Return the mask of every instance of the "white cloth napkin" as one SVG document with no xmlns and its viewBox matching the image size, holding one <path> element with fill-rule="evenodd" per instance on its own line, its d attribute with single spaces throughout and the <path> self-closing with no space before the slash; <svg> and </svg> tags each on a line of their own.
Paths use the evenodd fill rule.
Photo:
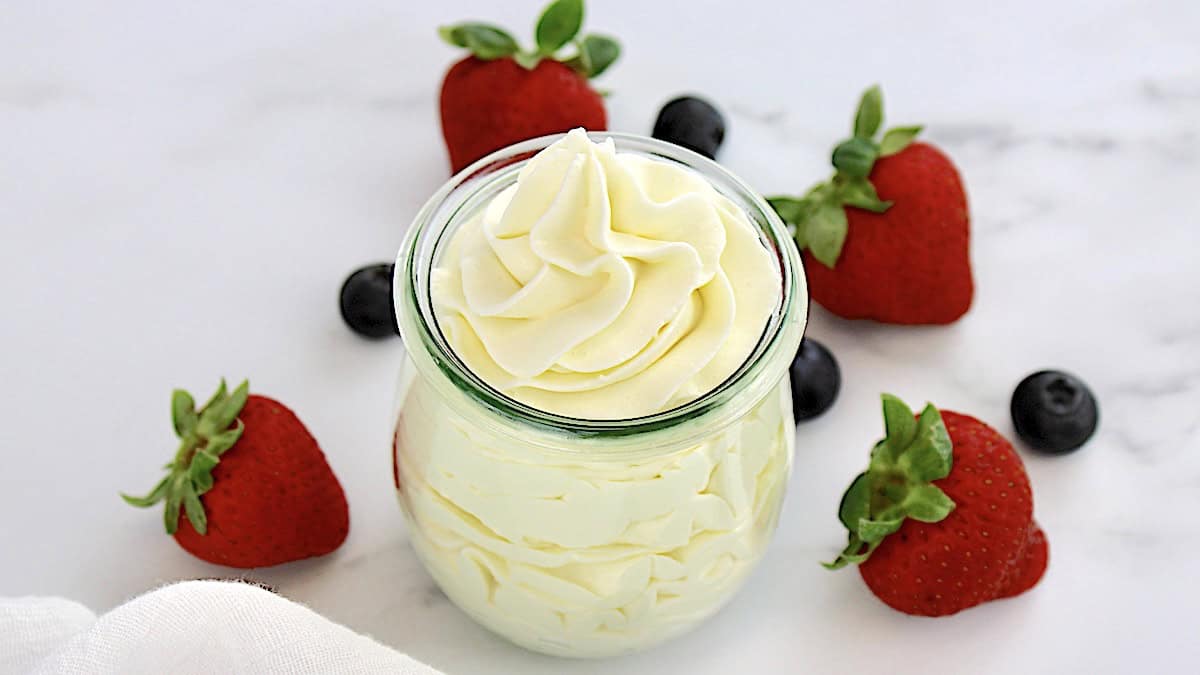
<svg viewBox="0 0 1200 675">
<path fill-rule="evenodd" d="M 60 598 L 0 599 L 0 674 L 160 674 L 260 673 L 434 675 L 441 673 L 269 591 L 248 584 L 216 581 L 192 581 L 167 586 L 136 598 L 99 617 L 78 603 Z"/>
</svg>

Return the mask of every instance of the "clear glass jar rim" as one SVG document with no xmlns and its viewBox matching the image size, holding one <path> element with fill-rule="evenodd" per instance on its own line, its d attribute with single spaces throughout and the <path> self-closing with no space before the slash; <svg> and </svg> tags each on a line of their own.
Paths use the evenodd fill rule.
<svg viewBox="0 0 1200 675">
<path fill-rule="evenodd" d="M 458 190 L 491 167 L 506 168 L 521 164 L 537 152 L 565 135 L 554 134 L 525 141 L 494 152 L 454 175 L 426 202 L 410 226 L 396 260 L 393 300 L 407 349 L 431 349 L 435 366 L 457 389 L 492 412 L 508 420 L 546 432 L 583 437 L 625 437 L 664 429 L 716 412 L 738 391 L 740 385 L 758 376 L 765 367 L 776 363 L 779 350 L 796 349 L 805 328 L 808 307 L 807 288 L 802 263 L 785 225 L 760 195 L 739 178 L 709 158 L 673 144 L 640 135 L 616 132 L 589 132 L 589 137 L 597 142 L 612 138 L 619 151 L 631 151 L 676 161 L 698 172 L 717 187 L 731 189 L 758 213 L 747 213 L 759 233 L 768 239 L 779 263 L 782 280 L 782 291 L 779 303 L 758 344 L 743 364 L 720 385 L 690 402 L 668 410 L 634 418 L 618 419 L 590 419 L 569 417 L 537 409 L 504 395 L 479 378 L 459 359 L 438 328 L 428 288 L 429 269 L 423 270 L 425 281 L 423 285 L 420 264 L 431 268 L 441 239 L 454 221 L 454 214 L 438 223 L 433 220 L 439 208 Z M 428 236 L 436 237 L 428 261 L 418 261 L 416 256 Z M 429 378 L 428 364 L 414 358 L 423 377 Z M 486 179 L 471 187 L 473 193 L 483 189 L 490 181 Z M 782 371 L 772 377 L 772 384 L 783 375 Z"/>
</svg>

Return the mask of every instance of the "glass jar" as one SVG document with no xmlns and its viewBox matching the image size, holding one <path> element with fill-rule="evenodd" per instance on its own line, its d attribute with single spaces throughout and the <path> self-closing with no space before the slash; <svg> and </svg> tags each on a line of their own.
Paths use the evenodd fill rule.
<svg viewBox="0 0 1200 675">
<path fill-rule="evenodd" d="M 750 358 L 718 388 L 678 408 L 628 420 L 586 420 L 545 413 L 502 395 L 465 368 L 439 330 L 430 297 L 430 272 L 455 230 L 515 180 L 525 161 L 561 136 L 533 139 L 494 153 L 451 179 L 422 207 L 396 259 L 395 312 L 409 355 L 400 375 L 393 442 L 394 478 L 413 546 L 425 566 L 450 599 L 482 625 L 528 649 L 563 656 L 598 657 L 638 650 L 685 632 L 718 610 L 734 593 L 763 555 L 775 528 L 793 456 L 794 428 L 787 370 L 803 334 L 809 301 L 800 259 L 784 224 L 755 192 L 716 163 L 672 144 L 633 135 L 595 132 L 591 139 L 613 138 L 619 151 L 641 154 L 697 172 L 746 213 L 778 267 L 782 284 L 779 302 Z"/>
</svg>

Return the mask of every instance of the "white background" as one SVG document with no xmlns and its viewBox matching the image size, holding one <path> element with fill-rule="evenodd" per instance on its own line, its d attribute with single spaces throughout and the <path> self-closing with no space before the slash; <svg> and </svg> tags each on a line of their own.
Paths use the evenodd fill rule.
<svg viewBox="0 0 1200 675">
<path fill-rule="evenodd" d="M 353 530 L 341 551 L 324 559 L 248 573 L 318 611 L 451 673 L 1006 672 L 1127 672 L 1178 669 L 1200 659 L 1194 611 L 1200 597 L 1200 230 L 1200 5 L 1190 2 L 855 3 L 592 1 L 587 26 L 621 37 L 626 54 L 605 77 L 612 129 L 648 133 L 659 104 L 680 91 L 701 91 L 725 109 L 731 126 L 722 161 L 765 193 L 799 192 L 828 173 L 828 149 L 846 134 L 857 94 L 870 83 L 883 83 L 891 122 L 928 122 L 927 136 L 956 158 L 970 192 L 978 291 L 973 312 L 952 328 L 905 328 L 843 322 L 816 308 L 809 330 L 841 359 L 846 387 L 830 414 L 799 429 L 796 469 L 777 542 L 732 606 L 692 634 L 648 653 L 611 662 L 569 662 L 524 653 L 478 628 L 438 593 L 411 553 L 390 485 L 387 424 L 401 344 L 363 342 L 344 329 L 336 310 L 337 289 L 350 269 L 393 256 L 411 216 L 448 173 L 435 104 L 441 74 L 457 55 L 435 39 L 435 25 L 465 18 L 491 18 L 528 39 L 540 2 L 55 2 L 9 0 L 0 7 L 0 595 L 63 594 L 102 610 L 163 581 L 239 574 L 192 559 L 161 533 L 159 516 L 126 507 L 116 492 L 148 490 L 175 449 L 167 412 L 170 388 L 184 386 L 203 398 L 223 374 L 293 406 L 321 442 L 349 495 Z M 829 573 L 817 566 L 843 543 L 834 515 L 838 496 L 880 433 L 879 391 L 975 414 L 1011 434 L 1007 398 L 1022 375 L 1047 365 L 1075 370 L 1094 386 L 1102 403 L 1102 429 L 1078 454 L 1051 460 L 1025 453 L 1052 553 L 1050 571 L 1035 592 L 941 620 L 907 618 L 874 601 L 854 572 Z"/>
</svg>

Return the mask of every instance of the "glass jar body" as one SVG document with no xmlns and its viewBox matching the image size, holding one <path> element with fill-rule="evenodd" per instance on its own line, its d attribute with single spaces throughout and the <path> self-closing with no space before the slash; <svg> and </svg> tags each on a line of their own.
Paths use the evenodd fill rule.
<svg viewBox="0 0 1200 675">
<path fill-rule="evenodd" d="M 598 657 L 638 650 L 681 634 L 715 612 L 730 598 L 762 556 L 775 528 L 793 458 L 794 431 L 788 380 L 783 378 L 745 415 L 699 442 L 671 448 L 669 435 L 647 439 L 657 451 L 645 459 L 621 461 L 599 455 L 588 439 L 564 440 L 556 453 L 495 433 L 444 401 L 409 363 L 402 380 L 393 456 L 396 484 L 414 548 L 432 576 L 453 602 L 484 626 L 529 649 L 557 655 Z"/>
<path fill-rule="evenodd" d="M 776 525 L 794 453 L 794 428 L 787 370 L 803 335 L 808 301 L 801 263 L 785 226 L 759 196 L 718 165 L 692 152 L 653 139 L 617 134 L 595 134 L 592 139 L 614 138 L 618 152 L 634 152 L 697 172 L 749 217 L 778 271 L 781 287 L 777 306 L 748 360 L 717 388 L 678 408 L 627 420 L 587 420 L 546 413 L 503 396 L 464 366 L 439 330 L 430 295 L 430 277 L 442 249 L 459 226 L 516 180 L 523 163 L 557 138 L 536 139 L 500 151 L 453 177 L 419 213 L 398 256 L 394 286 L 397 319 L 409 354 L 399 380 L 392 451 L 396 488 L 414 547 L 425 566 L 450 599 L 484 626 L 526 648 L 562 656 L 597 657 L 639 650 L 686 631 L 722 607 L 764 554 Z"/>
</svg>

